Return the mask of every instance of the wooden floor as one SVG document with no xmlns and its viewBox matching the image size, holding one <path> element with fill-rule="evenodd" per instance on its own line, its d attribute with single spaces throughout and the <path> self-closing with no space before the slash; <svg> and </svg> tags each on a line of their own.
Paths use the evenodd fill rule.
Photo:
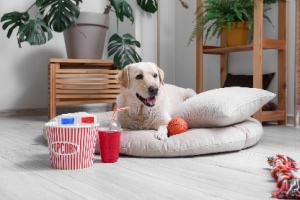
<svg viewBox="0 0 300 200">
<path fill-rule="evenodd" d="M 126 200 L 141 199 L 162 200 L 168 199 L 177 200 L 202 200 L 207 199 L 211 200 L 218 199 L 238 200 L 255 199 L 270 199 L 271 192 L 276 190 L 275 181 L 271 178 L 269 166 L 266 161 L 268 156 L 272 156 L 278 153 L 290 156 L 300 162 L 300 130 L 290 126 L 269 125 L 264 127 L 264 135 L 258 144 L 253 147 L 241 151 L 192 157 L 172 158 L 140 158 L 121 156 L 118 162 L 113 164 L 102 163 L 99 155 L 95 155 L 95 162 L 91 168 L 76 170 L 57 170 L 50 167 L 49 153 L 46 142 L 42 135 L 43 124 L 48 120 L 46 116 L 1 116 L 0 124 L 0 199 L 8 200 L 61 199 L 68 199 L 72 200 L 83 199 L 111 200 L 115 199 Z"/>
</svg>

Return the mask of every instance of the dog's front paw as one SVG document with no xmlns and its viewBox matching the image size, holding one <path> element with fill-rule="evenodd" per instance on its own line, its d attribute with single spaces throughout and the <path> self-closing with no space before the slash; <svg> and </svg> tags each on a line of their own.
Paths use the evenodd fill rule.
<svg viewBox="0 0 300 200">
<path fill-rule="evenodd" d="M 157 131 L 156 133 L 155 131 L 154 137 L 160 140 L 164 140 L 163 141 L 167 139 L 168 137 L 168 133 L 167 126 L 160 126 Z"/>
</svg>

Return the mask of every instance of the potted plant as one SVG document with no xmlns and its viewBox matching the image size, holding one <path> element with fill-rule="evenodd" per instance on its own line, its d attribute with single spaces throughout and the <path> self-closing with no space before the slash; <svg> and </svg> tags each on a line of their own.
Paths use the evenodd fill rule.
<svg viewBox="0 0 300 200">
<path fill-rule="evenodd" d="M 202 5 L 197 8 L 197 11 L 202 8 L 204 10 L 196 17 L 201 19 L 201 23 L 197 24 L 190 37 L 188 43 L 190 44 L 196 36 L 197 32 L 200 30 L 202 35 L 204 32 L 205 42 L 213 37 L 219 38 L 222 32 L 226 30 L 227 42 L 227 46 L 234 46 L 245 45 L 247 40 L 248 34 L 248 30 L 252 28 L 254 16 L 254 12 L 255 4 L 254 0 L 205 0 Z M 262 0 L 264 4 L 271 4 L 276 3 L 281 0 Z M 270 19 L 264 12 L 263 16 L 268 22 L 272 24 Z M 242 31 L 242 33 L 237 33 L 243 36 L 240 40 L 236 32 L 237 31 Z M 241 43 L 236 43 L 237 41 L 241 41 Z M 263 10 L 266 11 L 271 8 Z"/>
<path fill-rule="evenodd" d="M 62 32 L 74 26 L 80 15 L 80 11 L 79 6 L 82 2 L 82 0 L 36 0 L 26 11 L 22 12 L 15 11 L 4 14 L 1 18 L 1 22 L 3 22 L 2 28 L 5 30 L 8 29 L 7 33 L 7 37 L 10 38 L 14 30 L 17 29 L 17 40 L 20 47 L 23 42 L 27 42 L 31 45 L 42 45 L 53 38 L 52 31 L 58 32 Z M 141 58 L 135 50 L 134 47 L 140 47 L 140 42 L 136 40 L 133 36 L 127 33 L 121 36 L 116 33 L 110 37 L 108 47 L 108 56 L 114 55 L 113 59 L 116 66 L 121 69 L 128 64 L 134 62 L 140 62 Z M 127 18 L 134 24 L 134 19 L 133 10 L 126 0 L 109 0 L 110 6 L 109 4 L 103 13 L 107 15 L 113 6 L 117 19 L 123 22 L 125 16 Z M 137 0 L 137 4 L 146 12 L 155 13 L 157 10 L 157 0 Z M 28 12 L 35 6 L 38 10 L 38 14 L 31 18 Z"/>
<path fill-rule="evenodd" d="M 63 31 L 63 33 L 67 55 L 68 59 L 102 59 L 102 57 L 106 35 L 109 28 L 109 16 L 110 15 L 96 12 L 81 12 L 76 22 L 76 24 L 67 29 Z"/>
</svg>

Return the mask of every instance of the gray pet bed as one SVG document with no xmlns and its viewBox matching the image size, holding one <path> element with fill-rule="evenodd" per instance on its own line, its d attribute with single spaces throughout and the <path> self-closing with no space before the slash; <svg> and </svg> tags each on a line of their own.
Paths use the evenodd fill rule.
<svg viewBox="0 0 300 200">
<path fill-rule="evenodd" d="M 155 130 L 123 130 L 123 133 L 121 137 L 121 142 L 120 153 L 125 155 L 145 157 L 165 157 L 188 156 L 222 152 L 234 151 L 241 150 L 254 145 L 260 140 L 263 130 L 261 123 L 254 118 L 250 118 L 237 124 L 226 127 L 218 128 L 198 128 L 190 129 L 186 132 L 181 134 L 169 137 L 166 141 L 161 141 L 154 138 L 153 134 Z M 99 121 L 104 120 L 111 119 L 112 112 L 105 112 L 96 115 Z M 99 143 L 97 140 L 96 147 L 96 152 L 99 153 Z"/>
</svg>

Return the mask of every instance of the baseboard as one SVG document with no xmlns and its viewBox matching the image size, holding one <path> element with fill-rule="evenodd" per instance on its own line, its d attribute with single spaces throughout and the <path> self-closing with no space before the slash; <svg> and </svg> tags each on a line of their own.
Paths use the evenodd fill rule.
<svg viewBox="0 0 300 200">
<path fill-rule="evenodd" d="M 292 114 L 287 114 L 287 125 L 292 126 L 294 126 L 294 115 Z"/>
<path fill-rule="evenodd" d="M 102 104 L 100 105 L 91 105 L 75 106 L 71 106 L 57 107 L 57 115 L 68 113 L 77 112 L 87 112 L 91 113 L 102 112 L 111 111 L 112 109 L 112 105 L 110 104 Z M 2 116 L 29 115 L 48 115 L 48 108 L 36 108 L 32 109 L 14 109 L 0 110 L 0 117 Z"/>
<path fill-rule="evenodd" d="M 287 114 L 287 126 L 294 126 L 294 115 L 290 114 Z M 266 122 L 268 123 L 272 123 L 277 124 L 277 122 Z"/>
</svg>

